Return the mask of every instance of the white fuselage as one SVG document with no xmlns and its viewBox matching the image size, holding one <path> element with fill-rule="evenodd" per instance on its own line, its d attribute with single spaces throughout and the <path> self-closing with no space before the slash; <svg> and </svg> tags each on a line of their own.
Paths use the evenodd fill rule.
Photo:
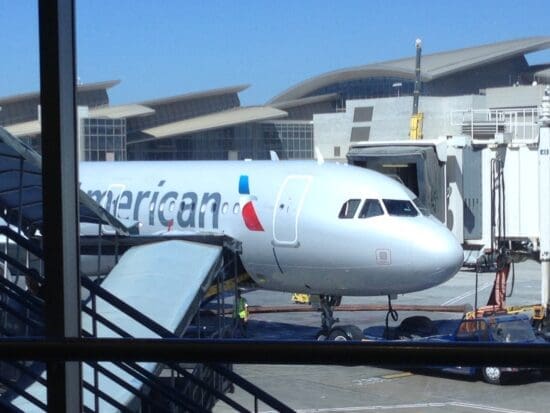
<svg viewBox="0 0 550 413">
<path fill-rule="evenodd" d="M 462 249 L 452 234 L 432 217 L 422 215 L 411 201 L 411 193 L 397 182 L 378 173 L 357 167 L 327 163 L 320 165 L 312 161 L 176 161 L 172 162 L 92 162 L 80 164 L 81 188 L 121 220 L 140 221 L 141 234 L 158 234 L 182 231 L 224 233 L 242 242 L 242 264 L 260 287 L 274 290 L 333 295 L 388 295 L 422 290 L 439 284 L 451 278 L 461 267 L 463 256 Z M 362 213 L 366 200 L 379 204 L 378 213 L 368 217 Z"/>
</svg>

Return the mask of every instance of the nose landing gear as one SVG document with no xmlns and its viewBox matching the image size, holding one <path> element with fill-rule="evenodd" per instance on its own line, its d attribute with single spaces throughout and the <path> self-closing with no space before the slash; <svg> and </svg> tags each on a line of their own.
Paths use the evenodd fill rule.
<svg viewBox="0 0 550 413">
<path fill-rule="evenodd" d="M 322 324 L 321 329 L 317 334 L 316 339 L 320 341 L 326 340 L 337 341 L 361 340 L 363 337 L 362 331 L 356 326 L 352 325 L 334 326 L 340 319 L 333 317 L 334 307 L 340 305 L 342 296 L 333 296 L 321 295 L 319 298 L 319 305 L 321 313 L 321 320 Z"/>
<path fill-rule="evenodd" d="M 336 323 L 340 320 L 333 317 L 334 307 L 339 306 L 341 302 L 341 296 L 336 296 L 320 295 L 320 302 L 321 320 L 322 324 L 321 329 L 328 332 L 332 327 Z"/>
</svg>

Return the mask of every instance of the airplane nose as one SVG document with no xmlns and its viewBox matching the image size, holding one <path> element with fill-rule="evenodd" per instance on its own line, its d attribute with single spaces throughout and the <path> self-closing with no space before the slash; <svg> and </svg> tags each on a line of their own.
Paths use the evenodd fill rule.
<svg viewBox="0 0 550 413">
<path fill-rule="evenodd" d="M 461 268 L 464 259 L 463 250 L 460 244 L 453 234 L 445 227 L 438 223 L 434 223 L 430 229 L 430 235 L 424 244 L 424 248 L 425 261 L 431 270 L 427 273 L 432 273 L 433 282 L 438 284 L 446 281 L 454 276 Z"/>
<path fill-rule="evenodd" d="M 427 217 L 418 217 L 417 219 L 406 221 L 400 220 L 396 230 L 400 235 L 396 243 L 400 245 L 400 250 L 404 259 L 401 263 L 410 277 L 411 282 L 410 291 L 416 291 L 433 287 L 445 282 L 454 276 L 460 269 L 463 263 L 463 249 L 454 235 L 441 223 Z M 401 254 L 393 254 L 397 257 Z"/>
</svg>

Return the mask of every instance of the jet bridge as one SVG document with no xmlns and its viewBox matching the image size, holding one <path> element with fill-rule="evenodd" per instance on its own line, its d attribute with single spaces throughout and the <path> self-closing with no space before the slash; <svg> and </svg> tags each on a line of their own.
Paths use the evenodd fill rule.
<svg viewBox="0 0 550 413">
<path fill-rule="evenodd" d="M 405 139 L 380 142 L 356 142 L 351 145 L 347 157 L 349 164 L 375 169 L 392 177 L 409 187 L 433 214 L 451 230 L 464 247 L 466 264 L 490 264 L 502 250 L 506 250 L 512 260 L 534 259 L 542 263 L 541 302 L 546 307 L 550 306 L 550 220 L 548 210 L 550 203 L 550 189 L 548 182 L 550 171 L 550 88 L 547 89 L 539 110 L 507 109 L 476 111 L 471 110 L 451 114 L 450 119 L 462 126 L 463 135 L 443 136 L 435 140 L 410 141 Z"/>
</svg>

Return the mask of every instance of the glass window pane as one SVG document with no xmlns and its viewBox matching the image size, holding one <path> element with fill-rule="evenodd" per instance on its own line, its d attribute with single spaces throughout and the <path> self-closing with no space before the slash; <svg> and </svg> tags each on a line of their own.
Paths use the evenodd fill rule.
<svg viewBox="0 0 550 413">
<path fill-rule="evenodd" d="M 361 201 L 358 199 L 351 199 L 344 203 L 341 209 L 339 214 L 339 218 L 348 219 L 350 219 L 354 217 L 357 210 Z"/>
<path fill-rule="evenodd" d="M 418 215 L 418 213 L 411 202 L 406 200 L 388 200 L 384 199 L 383 201 L 387 211 L 389 215 L 396 216 L 402 216 L 413 217 Z"/>
<path fill-rule="evenodd" d="M 359 215 L 359 218 L 368 218 L 377 216 L 384 215 L 384 213 L 379 201 L 377 200 L 371 200 L 367 199 L 364 204 Z"/>
</svg>

